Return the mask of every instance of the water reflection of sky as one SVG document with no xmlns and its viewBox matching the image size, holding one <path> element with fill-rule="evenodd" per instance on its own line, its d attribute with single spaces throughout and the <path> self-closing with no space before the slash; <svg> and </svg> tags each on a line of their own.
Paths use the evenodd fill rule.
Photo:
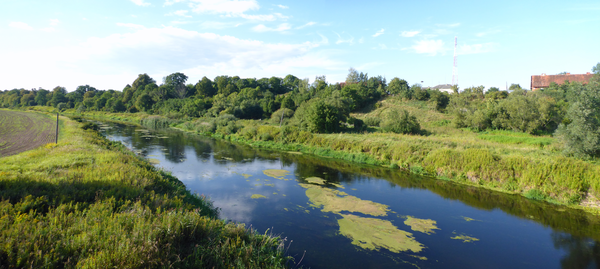
<svg viewBox="0 0 600 269">
<path fill-rule="evenodd" d="M 220 210 L 222 218 L 251 225 L 261 233 L 268 229 L 293 241 L 288 251 L 298 260 L 307 252 L 302 264 L 314 268 L 387 268 L 391 267 L 422 268 L 561 268 L 573 267 L 573 263 L 561 261 L 573 257 L 584 257 L 573 254 L 588 246 L 595 246 L 596 242 L 584 237 L 580 239 L 562 235 L 553 229 L 539 223 L 535 216 L 519 216 L 509 214 L 511 206 L 501 209 L 484 205 L 482 209 L 472 206 L 478 202 L 451 198 L 451 194 L 441 196 L 442 191 L 411 187 L 402 187 L 403 182 L 363 175 L 325 165 L 325 161 L 289 159 L 282 153 L 262 152 L 209 139 L 170 133 L 158 134 L 172 138 L 164 139 L 143 137 L 131 127 L 116 126 L 106 131 L 112 140 L 118 140 L 145 157 L 159 160 L 157 166 L 164 168 L 178 178 L 193 192 L 207 195 Z M 378 219 L 391 221 L 397 228 L 412 233 L 416 240 L 427 247 L 417 255 L 427 257 L 426 261 L 419 260 L 408 253 L 393 253 L 384 249 L 377 251 L 367 251 L 350 244 L 350 239 L 340 235 L 337 220 L 341 216 L 310 207 L 305 188 L 299 187 L 298 182 L 309 176 L 317 176 L 344 186 L 343 191 L 353 196 L 389 206 L 391 213 Z M 439 229 L 430 235 L 414 231 L 404 224 L 405 216 L 435 220 Z M 285 180 L 269 177 L 262 172 L 267 169 L 283 169 L 291 172 Z M 475 236 L 479 241 L 467 243 L 450 238 L 458 235 Z M 546 209 L 533 207 L 536 216 L 543 216 Z M 599 251 L 592 252 L 590 260 L 600 261 Z M 264 195 L 266 199 L 251 199 L 254 194 Z M 521 206 L 520 202 L 513 204 L 515 208 Z"/>
</svg>

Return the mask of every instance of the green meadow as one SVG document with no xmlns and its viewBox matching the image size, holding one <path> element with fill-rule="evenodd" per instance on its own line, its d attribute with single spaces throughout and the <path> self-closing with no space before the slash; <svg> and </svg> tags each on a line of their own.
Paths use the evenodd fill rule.
<svg viewBox="0 0 600 269">
<path fill-rule="evenodd" d="M 283 248 L 284 241 L 268 233 L 262 234 L 238 224 L 228 223 L 218 218 L 218 211 L 205 196 L 190 193 L 180 181 L 166 172 L 157 169 L 125 148 L 122 144 L 109 141 L 95 131 L 82 129 L 83 124 L 61 116 L 61 134 L 58 144 L 51 143 L 39 148 L 0 159 L 0 265 L 9 268 L 147 268 L 164 267 L 187 268 L 285 268 L 289 258 L 284 255 Z"/>
</svg>

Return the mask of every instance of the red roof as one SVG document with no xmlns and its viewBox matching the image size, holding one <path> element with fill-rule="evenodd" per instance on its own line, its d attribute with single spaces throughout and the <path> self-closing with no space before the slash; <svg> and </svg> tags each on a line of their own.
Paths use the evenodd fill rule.
<svg viewBox="0 0 600 269">
<path fill-rule="evenodd" d="M 564 75 L 535 75 L 531 76 L 531 89 L 548 88 L 553 81 L 558 84 L 562 84 L 566 81 L 573 82 L 579 82 L 583 84 L 587 84 L 594 74 L 586 73 L 588 74 L 570 74 L 568 73 Z"/>
</svg>

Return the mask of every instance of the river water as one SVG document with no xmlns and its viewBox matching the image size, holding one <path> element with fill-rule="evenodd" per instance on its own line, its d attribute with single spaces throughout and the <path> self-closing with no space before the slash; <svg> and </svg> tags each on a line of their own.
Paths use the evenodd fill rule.
<svg viewBox="0 0 600 269">
<path fill-rule="evenodd" d="M 191 191 L 208 196 L 220 210 L 220 218 L 247 224 L 261 233 L 268 232 L 286 239 L 287 254 L 294 257 L 295 263 L 306 268 L 600 268 L 600 221 L 598 217 L 579 211 L 510 195 L 409 174 L 401 171 L 378 167 L 366 166 L 296 153 L 259 150 L 245 146 L 176 131 L 150 130 L 124 124 L 102 123 L 102 133 L 114 141 L 120 141 L 129 148 L 180 179 Z"/>
</svg>

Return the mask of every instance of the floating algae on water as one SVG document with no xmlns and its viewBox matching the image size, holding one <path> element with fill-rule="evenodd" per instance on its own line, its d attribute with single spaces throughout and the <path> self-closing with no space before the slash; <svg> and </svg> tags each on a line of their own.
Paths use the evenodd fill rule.
<svg viewBox="0 0 600 269">
<path fill-rule="evenodd" d="M 267 197 L 263 195 L 258 194 L 254 194 L 250 197 L 253 199 L 259 199 L 263 198 L 266 199 Z"/>
<path fill-rule="evenodd" d="M 242 176 L 247 179 L 248 178 L 252 176 L 253 175 L 243 173 Z"/>
<path fill-rule="evenodd" d="M 466 234 L 461 234 L 450 238 L 453 239 L 457 240 L 461 240 L 464 242 L 462 243 L 467 243 L 477 241 L 479 241 L 479 239 L 465 235 Z M 454 231 L 453 234 L 456 234 Z"/>
<path fill-rule="evenodd" d="M 421 219 L 415 218 L 411 216 L 407 216 L 407 218 L 404 222 L 404 224 L 411 227 L 411 230 L 421 232 L 427 234 L 436 233 L 432 230 L 436 229 L 440 229 L 436 226 L 436 222 L 435 220 L 427 219 Z"/>
<path fill-rule="evenodd" d="M 310 177 L 305 179 L 307 182 L 320 185 L 324 185 L 325 184 L 325 180 L 321 178 L 317 177 Z"/>
<path fill-rule="evenodd" d="M 464 220 L 468 222 L 473 221 L 479 221 L 481 220 L 477 220 L 472 218 L 462 216 Z"/>
<path fill-rule="evenodd" d="M 306 193 L 311 203 L 311 207 L 323 207 L 322 211 L 327 212 L 338 213 L 342 211 L 357 212 L 374 216 L 385 216 L 389 210 L 387 205 L 385 205 L 362 199 L 349 195 L 344 192 L 310 184 L 298 184 L 302 187 L 307 189 Z"/>
<path fill-rule="evenodd" d="M 285 176 L 287 176 L 290 172 L 286 170 L 276 169 L 267 169 L 263 171 L 264 174 L 270 177 L 271 177 L 283 180 Z"/>
<path fill-rule="evenodd" d="M 253 185 L 255 186 L 262 186 L 262 184 L 258 183 L 256 184 Z"/>
<path fill-rule="evenodd" d="M 337 220 L 340 227 L 340 234 L 344 235 L 352 240 L 352 244 L 368 250 L 376 250 L 383 248 L 390 250 L 391 252 L 398 253 L 402 251 L 411 251 L 417 254 L 425 247 L 415 239 L 411 233 L 397 229 L 390 221 L 371 218 L 367 218 L 351 215 L 339 214 L 344 218 Z"/>
<path fill-rule="evenodd" d="M 161 162 L 157 159 L 153 158 L 148 158 L 148 161 L 152 164 L 158 164 Z"/>
<path fill-rule="evenodd" d="M 332 185 L 336 186 L 336 187 L 344 189 L 345 187 L 339 184 L 335 183 L 328 182 L 325 180 L 321 178 L 317 177 L 309 177 L 305 179 L 307 182 L 319 185 L 325 185 L 326 183 Z"/>
<path fill-rule="evenodd" d="M 275 186 L 275 184 L 264 184 L 264 186 L 276 187 Z"/>
</svg>

